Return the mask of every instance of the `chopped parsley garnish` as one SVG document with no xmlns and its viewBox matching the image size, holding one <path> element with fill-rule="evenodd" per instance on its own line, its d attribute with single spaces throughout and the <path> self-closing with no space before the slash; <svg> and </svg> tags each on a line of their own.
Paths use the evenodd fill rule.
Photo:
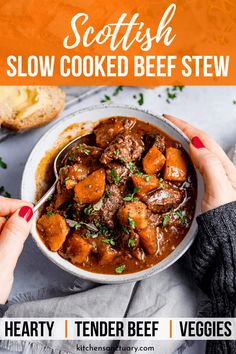
<svg viewBox="0 0 236 354">
<path fill-rule="evenodd" d="M 115 272 L 119 274 L 123 273 L 123 271 L 124 271 L 126 267 L 125 264 L 122 264 L 120 265 L 115 268 Z"/>
<path fill-rule="evenodd" d="M 105 191 L 105 197 L 108 197 L 106 198 L 110 197 L 111 194 L 109 193 L 111 192 Z"/>
<path fill-rule="evenodd" d="M 135 174 L 135 176 L 140 176 L 147 182 L 149 182 L 151 178 L 152 177 L 139 171 L 138 170 Z"/>
<path fill-rule="evenodd" d="M 121 179 L 120 176 L 118 176 L 114 168 L 112 168 L 111 171 L 111 175 L 115 183 L 118 184 L 119 183 Z"/>
<path fill-rule="evenodd" d="M 7 198 L 11 198 L 11 194 L 5 190 L 4 186 L 1 186 L 0 189 L 0 195 Z"/>
<path fill-rule="evenodd" d="M 109 236 L 110 238 L 112 234 L 112 230 L 108 229 L 105 225 L 101 224 L 99 221 L 96 221 L 95 224 L 98 230 L 98 233 L 108 238 Z"/>
<path fill-rule="evenodd" d="M 113 246 L 117 245 L 116 244 L 115 240 L 112 238 L 108 238 L 110 239 L 102 240 L 103 243 L 112 245 Z"/>
<path fill-rule="evenodd" d="M 181 93 L 182 92 L 185 86 L 173 86 L 173 90 L 177 91 L 178 89 Z"/>
<path fill-rule="evenodd" d="M 114 150 L 114 156 L 117 158 L 118 157 L 120 152 L 118 151 L 120 150 Z"/>
<path fill-rule="evenodd" d="M 72 161 L 73 160 L 72 157 L 69 156 L 67 159 L 68 161 Z"/>
<path fill-rule="evenodd" d="M 166 227 L 168 225 L 169 221 L 169 215 L 165 214 L 167 215 L 164 215 L 163 222 L 162 226 L 163 224 L 163 227 Z"/>
<path fill-rule="evenodd" d="M 50 195 L 47 199 L 47 201 L 51 201 L 53 199 L 53 195 Z"/>
<path fill-rule="evenodd" d="M 186 222 L 186 218 L 183 214 L 183 211 L 179 210 L 175 211 L 174 213 L 180 220 L 181 224 L 183 224 L 183 226 Z"/>
<path fill-rule="evenodd" d="M 84 149 L 83 152 L 84 155 L 89 155 L 90 154 L 90 150 L 86 149 Z"/>
<path fill-rule="evenodd" d="M 84 208 L 84 213 L 87 215 L 93 215 L 95 212 L 95 210 L 94 210 L 92 205 L 91 204 L 89 205 L 88 206 Z"/>
<path fill-rule="evenodd" d="M 172 99 L 172 100 L 176 98 L 177 97 L 175 93 L 172 93 L 168 92 L 167 91 L 168 99 Z"/>
<path fill-rule="evenodd" d="M 137 167 L 134 162 L 127 162 L 125 166 L 126 166 L 126 168 L 130 170 L 132 172 L 133 172 L 137 171 Z"/>
<path fill-rule="evenodd" d="M 81 150 L 84 155 L 89 155 L 91 151 L 85 147 L 87 145 L 83 144 L 79 144 L 76 148 L 77 150 Z"/>
<path fill-rule="evenodd" d="M 134 238 L 133 240 L 132 238 L 128 240 L 128 247 L 132 248 L 135 247 L 136 242 Z"/>
<path fill-rule="evenodd" d="M 129 230 L 128 227 L 123 227 L 123 231 L 127 234 L 129 234 Z"/>
<path fill-rule="evenodd" d="M 147 183 L 148 182 L 149 182 L 151 178 L 152 177 L 148 175 L 144 175 L 143 177 Z"/>
<path fill-rule="evenodd" d="M 128 223 L 131 228 L 135 228 L 136 224 L 135 226 L 135 222 L 129 215 L 128 217 Z"/>
<path fill-rule="evenodd" d="M 7 168 L 7 164 L 5 163 L 1 157 L 0 158 L 0 166 L 2 169 L 6 169 Z"/>
<path fill-rule="evenodd" d="M 134 196 L 137 192 L 138 194 L 139 188 L 135 187 L 137 188 L 134 188 L 133 193 L 131 194 L 126 195 L 123 199 L 125 201 L 129 201 L 127 202 L 132 201 L 137 201 L 140 199 Z"/>
<path fill-rule="evenodd" d="M 99 102 L 104 103 L 111 101 L 111 100 L 110 96 L 106 95 L 104 95 L 104 98 Z"/>
<path fill-rule="evenodd" d="M 117 96 L 121 90 L 122 92 L 123 90 L 123 86 L 118 86 L 115 90 L 113 94 L 113 96 Z"/>
<path fill-rule="evenodd" d="M 143 105 L 144 103 L 144 97 L 143 93 L 139 93 L 138 95 L 138 99 L 137 102 L 139 105 Z M 136 95 L 133 96 L 136 100 L 137 96 Z"/>
<path fill-rule="evenodd" d="M 166 102 L 169 103 L 171 103 L 171 99 L 172 101 L 177 98 L 177 91 L 182 92 L 184 88 L 184 86 L 173 86 L 170 88 L 169 86 L 166 90 L 167 96 Z"/>
<path fill-rule="evenodd" d="M 48 216 L 51 216 L 55 214 L 56 213 L 54 213 L 50 211 L 49 212 L 48 211 L 46 215 Z"/>
</svg>

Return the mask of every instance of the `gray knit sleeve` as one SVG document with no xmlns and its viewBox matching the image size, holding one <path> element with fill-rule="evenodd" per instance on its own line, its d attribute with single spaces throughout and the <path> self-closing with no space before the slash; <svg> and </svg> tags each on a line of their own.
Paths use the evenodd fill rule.
<svg viewBox="0 0 236 354">
<path fill-rule="evenodd" d="M 197 219 L 199 228 L 197 237 L 191 249 L 192 267 L 194 277 L 200 288 L 209 296 L 211 304 L 211 312 L 208 317 L 235 317 L 236 299 L 236 201 L 223 206 L 200 215 Z M 207 345 L 207 353 L 222 353 L 227 354 L 236 353 L 236 341 L 209 341 Z"/>
<path fill-rule="evenodd" d="M 0 304 L 0 318 L 2 318 L 7 310 L 8 309 L 8 305 L 7 304 L 3 305 Z"/>
</svg>

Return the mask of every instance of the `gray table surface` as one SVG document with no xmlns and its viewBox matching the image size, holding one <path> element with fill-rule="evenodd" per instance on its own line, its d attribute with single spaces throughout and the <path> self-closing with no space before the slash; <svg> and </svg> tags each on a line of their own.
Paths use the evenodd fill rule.
<svg viewBox="0 0 236 354">
<path fill-rule="evenodd" d="M 236 89 L 233 87 L 185 87 L 171 103 L 166 102 L 167 94 L 165 87 L 158 87 L 154 89 L 138 88 L 130 88 L 126 87 L 120 92 L 118 96 L 112 96 L 115 87 L 106 88 L 90 97 L 86 98 L 76 105 L 77 109 L 99 104 L 105 94 L 111 96 L 112 103 L 125 104 L 131 104 L 138 107 L 137 98 L 132 97 L 142 92 L 144 95 L 144 103 L 142 107 L 158 113 L 166 113 L 178 116 L 184 118 L 189 122 L 210 133 L 226 151 L 236 142 L 236 105 L 232 104 L 236 97 Z M 24 250 L 16 268 L 14 285 L 11 293 L 11 297 L 21 293 L 34 290 L 51 285 L 59 283 L 70 283 L 74 278 L 50 262 L 43 256 L 29 237 L 25 245 Z M 12 136 L 0 144 L 0 155 L 8 165 L 8 169 L 0 171 L 0 186 L 4 185 L 6 189 L 14 197 L 20 197 L 20 189 L 22 173 L 28 156 L 35 144 L 54 122 L 48 126 L 16 136 Z M 203 343 L 199 342 L 187 350 L 186 354 L 199 354 L 204 353 Z M 76 94 L 76 88 L 68 87 L 66 90 L 68 94 Z M 2 354 L 7 352 L 0 350 Z"/>
</svg>

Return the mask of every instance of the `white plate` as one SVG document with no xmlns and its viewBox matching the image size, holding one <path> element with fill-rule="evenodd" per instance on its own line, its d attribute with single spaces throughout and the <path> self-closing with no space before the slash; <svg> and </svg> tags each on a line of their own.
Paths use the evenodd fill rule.
<svg viewBox="0 0 236 354">
<path fill-rule="evenodd" d="M 110 106 L 96 106 L 82 110 L 76 112 L 67 116 L 59 122 L 54 125 L 38 142 L 31 153 L 26 163 L 23 175 L 21 190 L 21 195 L 22 199 L 34 202 L 36 190 L 36 174 L 37 168 L 41 160 L 47 152 L 53 147 L 59 136 L 67 127 L 74 123 L 91 121 L 94 122 L 103 118 L 107 118 L 113 116 L 133 117 L 150 123 L 156 126 L 181 143 L 187 153 L 189 149 L 189 140 L 180 130 L 171 123 L 162 117 L 152 113 L 132 107 L 126 106 Z M 179 259 L 188 249 L 194 240 L 197 230 L 196 216 L 200 213 L 201 202 L 203 195 L 203 184 L 201 176 L 197 173 L 198 190 L 196 210 L 194 220 L 186 236 L 171 254 L 159 263 L 150 268 L 136 273 L 116 275 L 109 275 L 94 273 L 84 270 L 75 266 L 71 263 L 61 257 L 55 252 L 51 252 L 45 245 L 40 238 L 36 228 L 37 212 L 34 217 L 33 226 L 31 232 L 33 238 L 37 245 L 44 255 L 57 265 L 66 271 L 76 276 L 96 282 L 105 283 L 122 283 L 140 280 L 155 274 L 167 268 Z"/>
</svg>

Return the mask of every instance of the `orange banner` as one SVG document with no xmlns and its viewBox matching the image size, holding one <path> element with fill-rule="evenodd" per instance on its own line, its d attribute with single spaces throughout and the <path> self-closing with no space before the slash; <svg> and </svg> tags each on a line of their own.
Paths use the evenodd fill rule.
<svg viewBox="0 0 236 354">
<path fill-rule="evenodd" d="M 17 85 L 118 85 L 152 86 L 159 85 L 236 85 L 236 51 L 235 47 L 236 29 L 236 4 L 234 0 L 179 0 L 173 1 L 141 0 L 114 0 L 110 1 L 100 0 L 49 0 L 32 0 L 28 3 L 24 0 L 0 1 L 0 85 Z"/>
</svg>

